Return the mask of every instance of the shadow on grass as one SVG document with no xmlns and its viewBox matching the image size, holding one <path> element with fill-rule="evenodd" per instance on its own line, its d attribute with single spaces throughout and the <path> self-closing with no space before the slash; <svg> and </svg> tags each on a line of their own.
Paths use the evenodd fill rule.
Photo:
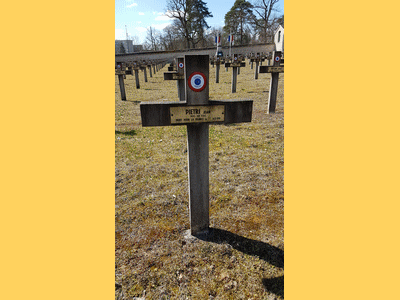
<svg viewBox="0 0 400 300">
<path fill-rule="evenodd" d="M 235 234 L 225 230 L 214 228 L 210 228 L 207 234 L 197 236 L 197 238 L 207 241 L 218 243 L 227 243 L 237 250 L 250 255 L 256 256 L 277 267 L 282 268 L 284 267 L 284 251 L 276 247 L 263 242 L 246 238 Z"/>
<path fill-rule="evenodd" d="M 268 291 L 280 296 L 283 298 L 284 298 L 284 276 L 279 276 L 281 277 L 269 278 L 264 278 L 263 277 L 262 282 L 264 286 Z"/>
<path fill-rule="evenodd" d="M 115 130 L 115 134 L 122 134 L 128 136 L 132 136 L 137 135 L 136 131 L 135 130 L 125 131 L 119 131 Z"/>
<path fill-rule="evenodd" d="M 220 244 L 223 243 L 227 243 L 237 250 L 250 255 L 256 256 L 277 267 L 282 268 L 284 267 L 284 251 L 276 247 L 263 242 L 246 238 L 235 234 L 225 230 L 214 228 L 208 228 L 210 229 L 195 236 L 202 240 Z M 284 298 L 284 275 L 279 277 L 271 278 L 263 278 L 262 282 L 266 290 Z"/>
</svg>

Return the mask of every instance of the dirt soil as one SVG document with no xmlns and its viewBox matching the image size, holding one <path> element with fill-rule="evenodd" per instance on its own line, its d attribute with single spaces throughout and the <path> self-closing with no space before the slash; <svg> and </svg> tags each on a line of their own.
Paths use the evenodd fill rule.
<svg viewBox="0 0 400 300">
<path fill-rule="evenodd" d="M 116 299 L 284 299 L 284 89 L 284 75 L 280 73 L 276 114 L 266 114 L 270 79 L 270 74 L 259 74 L 259 79 L 254 81 L 254 71 L 246 60 L 246 67 L 241 69 L 237 85 L 237 93 L 231 94 L 232 70 L 221 67 L 219 84 L 215 84 L 215 68 L 210 66 L 210 100 L 239 99 L 249 99 L 254 100 L 252 122 L 228 125 L 210 125 L 209 147 L 210 209 L 210 231 L 208 236 L 197 238 L 189 236 L 187 149 L 186 126 L 152 127 L 141 127 L 139 102 L 144 101 L 178 101 L 176 81 L 163 81 L 163 72 L 167 72 L 167 65 L 151 77 L 147 73 L 148 83 L 144 82 L 143 72 L 140 72 L 140 89 L 136 89 L 134 76 L 127 75 L 125 81 L 127 101 L 121 101 L 118 77 L 115 77 L 115 246 Z"/>
</svg>

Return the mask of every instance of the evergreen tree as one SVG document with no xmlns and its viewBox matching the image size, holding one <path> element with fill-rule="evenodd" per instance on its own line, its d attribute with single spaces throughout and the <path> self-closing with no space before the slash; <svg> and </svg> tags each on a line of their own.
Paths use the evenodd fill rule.
<svg viewBox="0 0 400 300">
<path fill-rule="evenodd" d="M 125 48 L 122 42 L 121 41 L 119 49 L 119 53 L 125 54 L 126 52 Z"/>
<path fill-rule="evenodd" d="M 227 34 L 231 33 L 236 35 L 236 41 L 240 44 L 244 44 L 249 42 L 251 38 L 248 33 L 251 32 L 251 26 L 255 21 L 255 17 L 252 11 L 253 5 L 249 2 L 245 0 L 236 0 L 233 6 L 229 12 L 225 16 L 225 23 L 224 30 Z"/>
<path fill-rule="evenodd" d="M 205 37 L 205 30 L 209 28 L 209 27 L 205 19 L 212 16 L 207 7 L 205 2 L 201 0 L 169 0 L 167 4 L 167 10 L 166 15 L 170 17 L 176 19 L 175 26 L 178 26 L 186 42 L 187 48 L 191 48 L 196 47 L 197 44 L 204 41 Z"/>
</svg>

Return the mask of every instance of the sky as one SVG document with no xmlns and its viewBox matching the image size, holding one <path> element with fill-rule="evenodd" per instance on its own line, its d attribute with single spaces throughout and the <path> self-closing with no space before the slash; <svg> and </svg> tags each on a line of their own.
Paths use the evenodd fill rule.
<svg viewBox="0 0 400 300">
<path fill-rule="evenodd" d="M 115 39 L 126 40 L 126 29 L 127 29 L 129 37 L 136 37 L 139 39 L 138 43 L 140 44 L 144 43 L 147 33 L 147 28 L 151 26 L 157 30 L 161 31 L 167 26 L 172 23 L 172 19 L 168 18 L 165 14 L 167 3 L 168 0 L 115 0 Z M 211 1 L 203 0 L 206 4 L 213 17 L 205 19 L 209 26 L 214 27 L 223 27 L 225 14 L 231 9 L 235 1 L 236 0 L 217 0 Z M 283 14 L 284 0 L 281 0 L 276 4 L 279 11 L 277 15 Z"/>
</svg>

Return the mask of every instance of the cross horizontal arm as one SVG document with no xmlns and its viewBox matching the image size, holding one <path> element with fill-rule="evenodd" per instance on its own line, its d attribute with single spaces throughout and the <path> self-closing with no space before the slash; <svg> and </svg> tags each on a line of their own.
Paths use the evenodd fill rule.
<svg viewBox="0 0 400 300">
<path fill-rule="evenodd" d="M 246 63 L 244 62 L 232 62 L 230 63 L 225 63 L 225 67 L 245 67 L 246 65 Z"/>
<path fill-rule="evenodd" d="M 192 105 L 188 106 L 186 102 L 144 102 L 140 103 L 140 108 L 143 127 L 156 126 L 164 126 L 185 125 L 198 123 L 221 124 L 227 124 L 247 122 L 251 122 L 253 100 L 210 100 L 207 105 Z M 179 118 L 173 113 L 180 114 L 187 114 L 187 118 Z"/>
<path fill-rule="evenodd" d="M 284 73 L 284 67 L 282 66 L 260 66 L 259 69 L 259 73 Z"/>
<path fill-rule="evenodd" d="M 184 74 L 181 74 L 176 71 L 167 71 L 169 72 L 164 72 L 164 80 L 180 80 L 184 79 Z"/>
</svg>

